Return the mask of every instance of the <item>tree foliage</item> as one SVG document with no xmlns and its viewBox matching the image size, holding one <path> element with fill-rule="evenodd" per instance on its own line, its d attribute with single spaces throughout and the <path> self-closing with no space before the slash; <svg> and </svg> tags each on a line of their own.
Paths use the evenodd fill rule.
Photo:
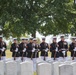
<svg viewBox="0 0 76 75">
<path fill-rule="evenodd" d="M 36 31 L 40 32 L 41 33 L 46 36 L 46 35 L 53 34 L 55 35 L 61 33 L 72 33 L 72 34 L 76 32 L 76 5 L 73 0 L 0 0 L 0 24 L 2 31 L 0 31 L 0 35 L 2 32 L 4 36 L 7 37 L 11 36 L 18 37 L 22 35 L 20 34 L 26 34 L 24 33 L 32 34 L 35 38 Z"/>
</svg>

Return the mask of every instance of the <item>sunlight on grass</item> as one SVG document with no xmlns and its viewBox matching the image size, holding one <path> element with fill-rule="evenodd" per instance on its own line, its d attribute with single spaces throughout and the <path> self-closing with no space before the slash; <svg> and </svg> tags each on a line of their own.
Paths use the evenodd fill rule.
<svg viewBox="0 0 76 75">
<path fill-rule="evenodd" d="M 6 53 L 6 57 L 9 58 L 11 58 L 12 54 L 9 49 L 8 51 L 7 49 Z M 49 50 L 48 55 L 50 58 L 51 56 L 51 52 Z M 72 54 L 68 51 L 67 54 L 69 56 Z M 39 57 L 41 53 L 42 52 L 39 52 Z"/>
<path fill-rule="evenodd" d="M 7 50 L 6 52 L 6 56 L 7 58 L 11 58 L 12 56 L 12 52 L 11 54 L 10 50 Z"/>
</svg>

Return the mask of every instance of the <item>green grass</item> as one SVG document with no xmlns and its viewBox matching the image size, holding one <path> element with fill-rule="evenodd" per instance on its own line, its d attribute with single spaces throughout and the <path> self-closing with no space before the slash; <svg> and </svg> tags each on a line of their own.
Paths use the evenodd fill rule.
<svg viewBox="0 0 76 75">
<path fill-rule="evenodd" d="M 6 56 L 7 58 L 11 58 L 12 56 L 12 52 L 11 54 L 10 50 L 7 50 L 6 52 Z M 49 51 L 48 53 L 49 57 L 51 57 L 51 53 Z M 67 54 L 69 56 L 72 54 L 68 51 Z M 40 57 L 40 53 L 39 51 L 39 55 Z"/>
</svg>

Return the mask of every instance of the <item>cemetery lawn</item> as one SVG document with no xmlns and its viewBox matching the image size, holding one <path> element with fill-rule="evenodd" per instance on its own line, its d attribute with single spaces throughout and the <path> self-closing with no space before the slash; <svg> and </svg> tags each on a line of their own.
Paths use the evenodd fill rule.
<svg viewBox="0 0 76 75">
<path fill-rule="evenodd" d="M 11 54 L 10 50 L 6 50 L 6 56 L 7 58 L 11 58 L 12 56 L 12 52 Z"/>
<path fill-rule="evenodd" d="M 11 54 L 10 50 L 7 50 L 6 52 L 6 56 L 7 58 L 11 58 L 12 56 L 12 52 Z M 49 51 L 48 53 L 49 57 L 51 57 L 51 53 Z M 69 56 L 72 54 L 68 51 L 67 54 Z M 40 57 L 40 52 L 39 55 Z"/>
</svg>

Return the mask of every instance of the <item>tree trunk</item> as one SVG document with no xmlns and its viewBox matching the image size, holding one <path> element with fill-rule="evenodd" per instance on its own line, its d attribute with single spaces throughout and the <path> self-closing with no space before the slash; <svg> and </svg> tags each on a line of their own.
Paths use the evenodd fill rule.
<svg viewBox="0 0 76 75">
<path fill-rule="evenodd" d="M 76 37 L 76 32 L 75 35 Z"/>
<path fill-rule="evenodd" d="M 36 38 L 36 32 L 35 30 L 32 34 L 32 37 Z"/>
<path fill-rule="evenodd" d="M 0 33 L 1 36 L 3 34 L 1 30 Z"/>
</svg>

